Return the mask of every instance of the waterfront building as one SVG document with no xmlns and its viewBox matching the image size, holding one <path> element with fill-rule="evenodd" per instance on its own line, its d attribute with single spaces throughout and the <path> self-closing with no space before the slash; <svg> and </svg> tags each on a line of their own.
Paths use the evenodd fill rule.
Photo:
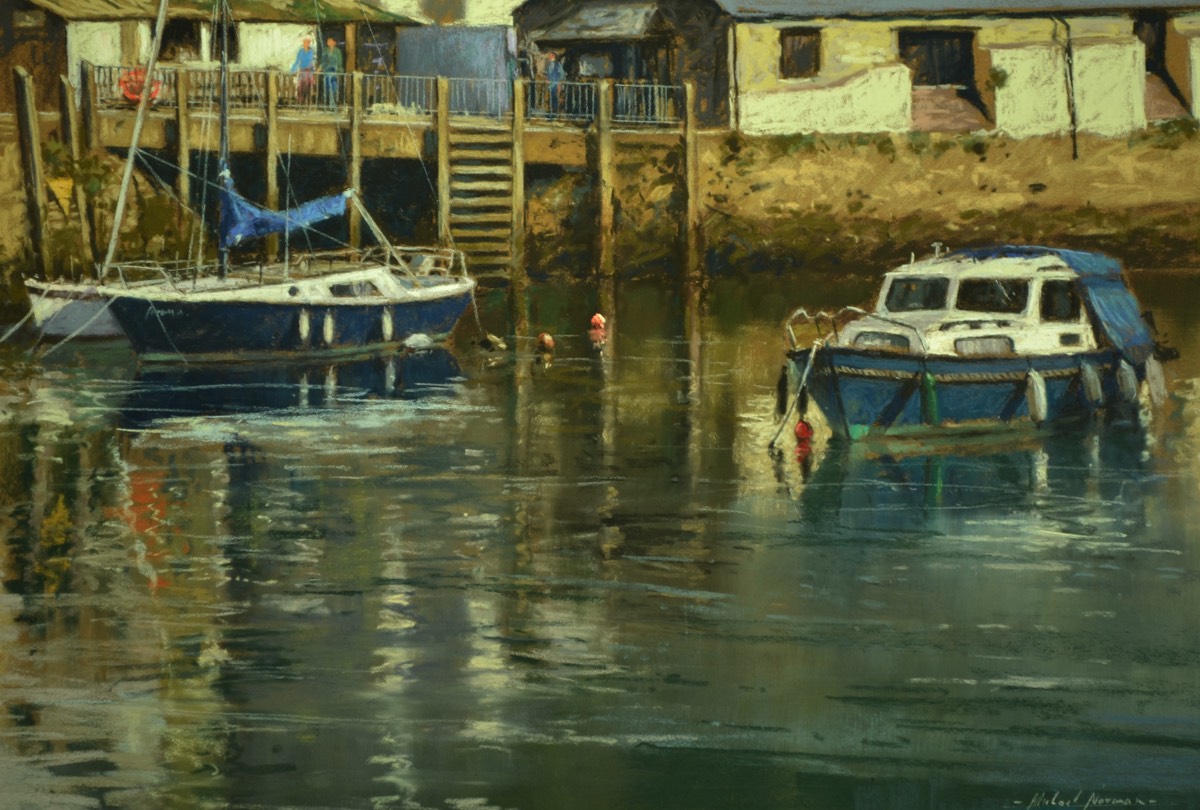
<svg viewBox="0 0 1200 810">
<path fill-rule="evenodd" d="M 581 78 L 585 75 L 668 84 L 694 80 L 703 123 L 725 125 L 749 134 L 900 132 L 919 130 L 995 131 L 1018 137 L 1059 134 L 1071 130 L 1116 138 L 1145 127 L 1149 121 L 1195 114 L 1200 82 L 1200 7 L 1191 2 L 1119 0 L 1018 0 L 1002 10 L 983 0 L 824 0 L 802 3 L 791 0 L 636 0 L 629 2 L 528 0 L 513 13 L 519 39 L 562 52 Z"/>
</svg>

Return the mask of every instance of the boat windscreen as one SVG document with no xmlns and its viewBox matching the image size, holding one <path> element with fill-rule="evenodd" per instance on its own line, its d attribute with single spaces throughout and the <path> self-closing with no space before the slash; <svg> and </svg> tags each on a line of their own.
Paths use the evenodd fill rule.
<svg viewBox="0 0 1200 810">
<path fill-rule="evenodd" d="M 885 298 L 885 307 L 890 312 L 907 312 L 925 310 L 936 310 L 945 308 L 949 283 L 949 279 L 944 277 L 897 277 L 892 279 Z"/>
<path fill-rule="evenodd" d="M 1027 281 L 1021 280 L 987 279 L 963 279 L 959 284 L 956 302 L 956 309 L 977 312 L 1016 314 L 1024 311 L 1028 302 L 1029 286 Z"/>
</svg>

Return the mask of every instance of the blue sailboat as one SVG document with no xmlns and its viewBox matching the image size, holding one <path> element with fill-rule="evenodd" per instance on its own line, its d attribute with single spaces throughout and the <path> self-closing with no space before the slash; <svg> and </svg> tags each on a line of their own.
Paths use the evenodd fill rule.
<svg viewBox="0 0 1200 810">
<path fill-rule="evenodd" d="M 888 271 L 873 312 L 849 308 L 834 316 L 797 310 L 785 326 L 790 341 L 787 393 L 795 392 L 791 408 L 803 410 L 811 397 L 835 436 L 852 440 L 888 437 L 1039 428 L 1089 416 L 1105 408 L 1138 402 L 1143 387 L 1153 402 L 1166 397 L 1161 359 L 1170 353 L 1155 341 L 1153 329 L 1126 284 L 1120 263 L 1103 254 L 1033 246 L 1009 246 L 947 252 Z M 806 347 L 796 329 L 807 321 L 820 334 Z"/>
<path fill-rule="evenodd" d="M 111 285 L 100 288 L 111 310 L 137 352 L 145 359 L 228 360 L 287 354 L 352 353 L 395 347 L 416 334 L 438 339 L 448 335 L 471 302 L 476 284 L 467 272 L 464 254 L 451 248 L 397 246 L 386 237 L 353 189 L 319 198 L 285 211 L 266 210 L 238 193 L 229 169 L 227 43 L 222 42 L 220 125 L 218 264 L 187 275 L 179 268 L 157 267 L 164 282 L 146 285 Z M 297 261 L 232 265 L 230 251 L 272 234 L 288 234 L 346 212 L 353 205 L 375 239 L 375 246 L 306 253 Z M 130 270 L 145 272 L 144 263 L 131 263 Z"/>
</svg>

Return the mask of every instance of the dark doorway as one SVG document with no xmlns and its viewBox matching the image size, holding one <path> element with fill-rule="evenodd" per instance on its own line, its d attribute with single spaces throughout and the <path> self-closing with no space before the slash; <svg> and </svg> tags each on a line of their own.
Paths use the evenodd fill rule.
<svg viewBox="0 0 1200 810">
<path fill-rule="evenodd" d="M 1145 44 L 1146 64 L 1146 72 L 1155 74 L 1162 75 L 1166 73 L 1166 57 L 1165 52 L 1166 38 L 1167 16 L 1165 12 L 1155 11 L 1142 11 L 1135 14 L 1134 33 Z"/>
<path fill-rule="evenodd" d="M 913 86 L 954 86 L 964 88 L 974 88 L 973 32 L 918 29 L 899 30 L 899 51 L 901 60 L 914 71 Z"/>
<path fill-rule="evenodd" d="M 1144 10 L 1135 13 L 1133 31 L 1145 48 L 1145 104 L 1146 116 L 1149 121 L 1167 120 L 1187 116 L 1189 107 L 1168 64 L 1166 52 L 1168 17 L 1166 11 Z"/>
</svg>

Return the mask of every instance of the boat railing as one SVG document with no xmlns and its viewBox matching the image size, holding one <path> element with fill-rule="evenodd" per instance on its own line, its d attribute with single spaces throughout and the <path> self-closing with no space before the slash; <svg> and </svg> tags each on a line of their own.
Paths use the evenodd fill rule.
<svg viewBox="0 0 1200 810">
<path fill-rule="evenodd" d="M 795 332 L 795 326 L 804 323 L 811 323 L 817 328 L 819 336 L 824 340 L 825 334 L 822 325 L 827 325 L 836 342 L 839 338 L 838 325 L 868 315 L 880 321 L 896 327 L 914 336 L 922 355 L 928 354 L 928 348 L 921 332 L 910 324 L 853 306 L 845 306 L 833 314 L 823 311 L 809 313 L 805 308 L 798 308 L 785 320 L 785 329 L 792 349 L 800 349 L 800 341 Z"/>
</svg>

